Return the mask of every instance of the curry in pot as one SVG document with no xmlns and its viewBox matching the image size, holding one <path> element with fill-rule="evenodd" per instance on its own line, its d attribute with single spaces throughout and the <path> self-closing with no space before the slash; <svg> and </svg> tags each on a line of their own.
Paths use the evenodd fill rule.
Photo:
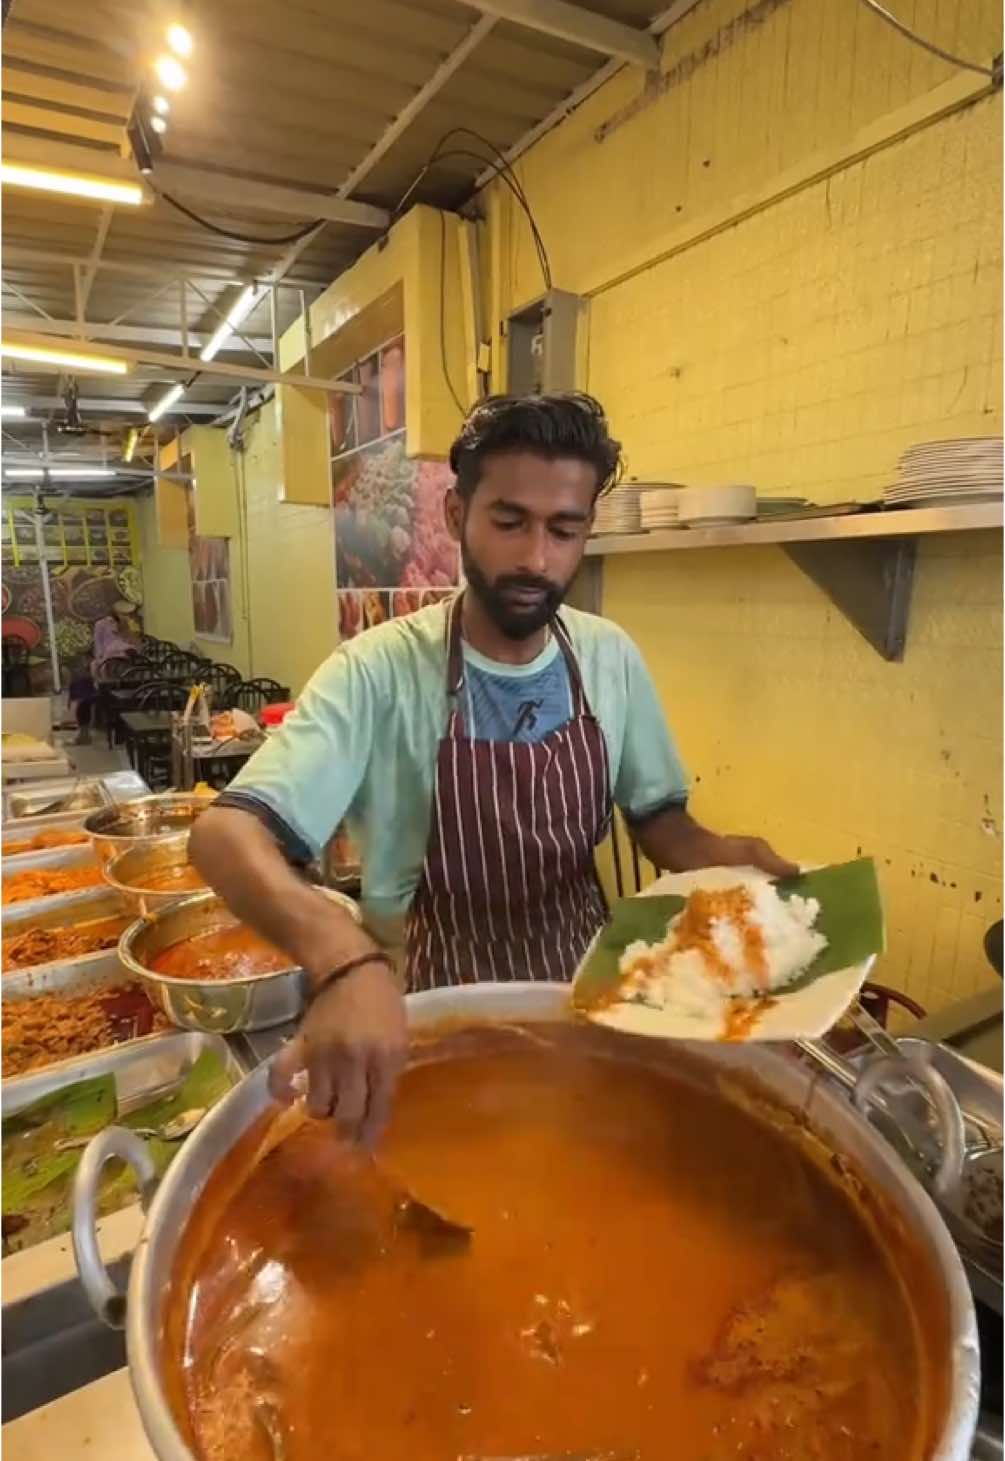
<svg viewBox="0 0 1005 1461">
<path fill-rule="evenodd" d="M 308 1123 L 243 1174 L 261 1126 L 216 1170 L 184 1237 L 168 1307 L 165 1339 L 169 1386 L 180 1423 L 200 1461 L 433 1461 L 607 1452 L 655 1461 L 920 1461 L 929 1456 L 942 1405 L 938 1325 L 918 1322 L 923 1275 L 912 1274 L 913 1298 L 883 1238 L 877 1215 L 858 1205 L 837 1175 L 773 1123 L 678 1073 L 600 1054 L 595 1042 L 564 1037 L 552 1049 L 530 1043 L 421 1064 L 407 1070 L 376 1167 L 336 1143 L 329 1123 Z M 388 1175 L 475 1231 L 466 1251 L 432 1257 L 415 1234 L 396 1226 L 387 1201 Z"/>
<path fill-rule="evenodd" d="M 260 976 L 291 969 L 291 959 L 245 925 L 229 924 L 187 938 L 171 945 L 150 959 L 149 966 L 156 972 L 172 977 L 201 981 L 219 981 Z"/>
</svg>

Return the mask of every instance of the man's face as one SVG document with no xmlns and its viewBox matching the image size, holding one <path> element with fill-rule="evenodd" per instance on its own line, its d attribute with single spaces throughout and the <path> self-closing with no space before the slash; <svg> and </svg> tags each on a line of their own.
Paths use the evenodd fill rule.
<svg viewBox="0 0 1005 1461">
<path fill-rule="evenodd" d="M 452 490 L 447 497 L 447 520 L 452 534 L 461 546 L 462 562 L 468 583 L 496 625 L 510 638 L 523 639 L 538 631 L 554 617 L 578 569 L 592 524 L 597 478 L 595 469 L 586 462 L 569 458 L 548 460 L 529 452 L 513 452 L 486 457 L 477 487 L 467 504 Z"/>
</svg>

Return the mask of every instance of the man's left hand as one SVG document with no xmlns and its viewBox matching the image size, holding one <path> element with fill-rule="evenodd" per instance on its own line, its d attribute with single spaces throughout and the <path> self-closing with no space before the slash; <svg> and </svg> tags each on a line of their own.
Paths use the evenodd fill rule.
<svg viewBox="0 0 1005 1461">
<path fill-rule="evenodd" d="M 798 865 L 791 863 L 779 856 L 765 840 L 755 837 L 733 836 L 719 836 L 709 833 L 707 851 L 710 859 L 702 865 L 708 866 L 753 867 L 779 879 L 797 876 L 800 871 Z"/>
<path fill-rule="evenodd" d="M 801 869 L 780 856 L 763 839 L 743 836 L 721 836 L 701 826 L 684 809 L 670 809 L 651 818 L 632 830 L 641 850 L 657 868 L 675 873 L 718 866 L 758 868 L 774 878 L 795 877 Z"/>
</svg>

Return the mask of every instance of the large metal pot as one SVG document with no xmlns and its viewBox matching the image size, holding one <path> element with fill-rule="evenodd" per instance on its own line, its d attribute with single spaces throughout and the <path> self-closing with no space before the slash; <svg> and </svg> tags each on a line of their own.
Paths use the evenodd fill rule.
<svg viewBox="0 0 1005 1461">
<path fill-rule="evenodd" d="M 96 811 L 87 817 L 84 826 L 101 861 L 106 863 L 129 850 L 189 832 L 198 816 L 212 803 L 212 798 L 182 793 L 171 793 L 145 797 Z"/>
<path fill-rule="evenodd" d="M 188 833 L 176 834 L 169 837 L 158 837 L 137 843 L 116 855 L 104 865 L 103 874 L 106 883 L 115 890 L 135 914 L 145 917 L 193 895 L 193 889 L 170 885 L 170 874 L 190 867 Z M 167 885 L 158 887 L 157 882 L 164 879 L 167 874 Z"/>
<path fill-rule="evenodd" d="M 208 890 L 151 910 L 125 930 L 118 946 L 121 963 L 141 981 L 151 1002 L 179 1027 L 223 1034 L 267 1029 L 295 1019 L 303 1009 L 307 986 L 303 971 L 293 966 L 278 972 L 236 979 L 203 981 L 169 976 L 151 969 L 151 962 L 161 951 L 188 938 L 238 922 L 217 894 Z M 335 891 L 318 888 L 318 893 L 344 908 L 358 923 L 361 917 L 358 905 Z M 153 848 L 124 855 L 123 862 L 134 856 L 155 856 L 161 849 Z"/>
<path fill-rule="evenodd" d="M 72 1239 L 83 1284 L 98 1313 L 111 1325 L 125 1327 L 132 1384 L 146 1432 L 158 1461 L 195 1461 L 178 1429 L 167 1398 L 161 1346 L 163 1310 L 185 1225 L 216 1166 L 269 1106 L 267 1065 L 252 1073 L 216 1107 L 189 1139 L 154 1196 L 155 1173 L 143 1142 L 122 1129 L 109 1128 L 91 1143 L 78 1170 Z M 979 1371 L 976 1322 L 971 1296 L 957 1252 L 931 1201 L 880 1137 L 834 1089 L 785 1053 L 766 1047 L 722 1044 L 686 1048 L 712 1090 L 726 1077 L 749 1078 L 778 1105 L 800 1114 L 800 1121 L 848 1163 L 856 1177 L 881 1199 L 909 1243 L 915 1260 L 930 1269 L 943 1310 L 949 1357 L 946 1413 L 938 1441 L 927 1461 L 967 1461 L 978 1415 Z M 517 1021 L 568 1021 L 568 986 L 538 983 L 468 985 L 412 995 L 406 1001 L 411 1031 L 434 1036 L 438 1026 L 505 1024 Z M 95 1200 L 102 1164 L 117 1156 L 135 1167 L 148 1217 L 134 1260 L 126 1296 L 116 1291 L 101 1260 L 95 1237 Z M 650 1042 L 643 1059 L 679 1061 L 680 1046 Z"/>
</svg>

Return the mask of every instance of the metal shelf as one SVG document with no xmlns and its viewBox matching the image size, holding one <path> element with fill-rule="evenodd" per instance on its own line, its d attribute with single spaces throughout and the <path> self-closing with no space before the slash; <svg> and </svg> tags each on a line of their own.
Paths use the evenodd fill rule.
<svg viewBox="0 0 1005 1461">
<path fill-rule="evenodd" d="M 618 554 L 740 546 L 756 546 L 921 536 L 937 533 L 994 529 L 1003 527 L 1003 505 L 999 502 L 987 505 L 893 510 L 772 522 L 764 521 L 707 529 L 680 529 L 591 538 L 586 549 L 587 556 L 608 556 Z"/>
<path fill-rule="evenodd" d="M 603 559 L 616 555 L 749 546 L 777 546 L 816 584 L 884 659 L 897 662 L 904 654 L 918 537 L 934 534 L 1002 529 L 1004 507 L 1001 501 L 977 505 L 867 512 L 837 516 L 759 522 L 704 529 L 682 529 L 591 538 L 573 602 L 599 613 L 602 600 Z"/>
</svg>

